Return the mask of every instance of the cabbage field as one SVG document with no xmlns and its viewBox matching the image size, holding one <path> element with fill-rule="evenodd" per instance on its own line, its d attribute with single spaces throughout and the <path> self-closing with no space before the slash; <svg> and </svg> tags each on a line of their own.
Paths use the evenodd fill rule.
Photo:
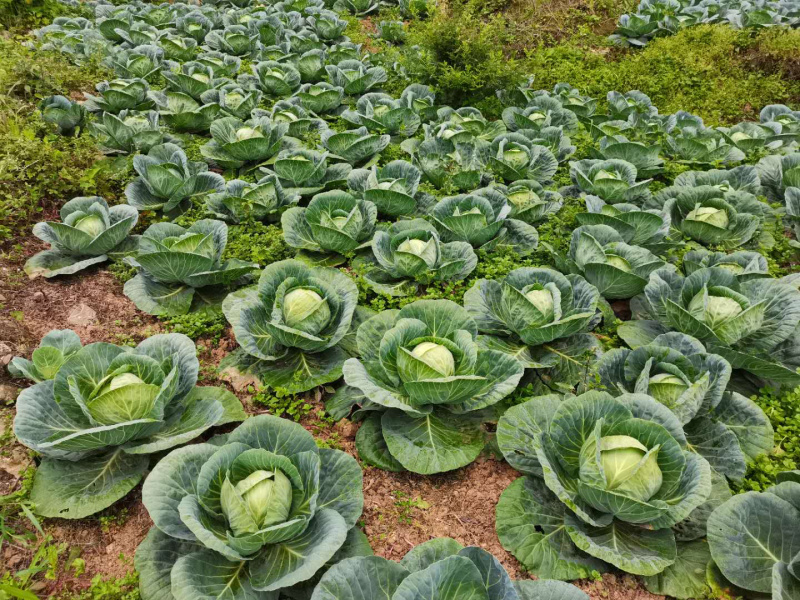
<svg viewBox="0 0 800 600">
<path fill-rule="evenodd" d="M 11 66 L 1 68 L 0 190 L 2 407 L 0 418 L 0 598 L 190 600 L 536 600 L 746 598 L 800 599 L 800 91 L 795 74 L 752 59 L 748 86 L 762 82 L 766 102 L 739 96 L 718 109 L 661 111 L 645 90 L 609 88 L 596 97 L 568 77 L 543 88 L 544 62 L 587 47 L 610 65 L 637 60 L 667 34 L 737 36 L 737 49 L 750 48 L 757 23 L 790 35 L 799 18 L 788 3 L 655 3 L 599 8 L 623 16 L 588 47 L 552 40 L 514 59 L 511 38 L 493 38 L 500 16 L 428 0 L 213 0 L 162 3 L 139 0 L 0 0 L 13 19 L 0 44 Z M 487 91 L 474 80 L 481 68 L 510 84 Z M 703 87 L 679 82 L 659 98 Z M 466 56 L 481 44 L 490 47 L 481 58 Z"/>
</svg>

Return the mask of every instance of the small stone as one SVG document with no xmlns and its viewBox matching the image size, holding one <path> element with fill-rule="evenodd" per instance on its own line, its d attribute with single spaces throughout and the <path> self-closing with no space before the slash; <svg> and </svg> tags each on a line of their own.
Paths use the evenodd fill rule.
<svg viewBox="0 0 800 600">
<path fill-rule="evenodd" d="M 8 354 L 13 353 L 13 349 L 12 348 L 8 343 L 4 342 L 0 342 L 0 356 L 2 356 Z"/>
<path fill-rule="evenodd" d="M 40 291 L 36 291 L 33 296 L 33 300 L 37 302 L 42 302 L 47 299 L 46 298 L 45 294 Z"/>
<path fill-rule="evenodd" d="M 10 353 L 8 354 L 0 355 L 0 365 L 5 366 L 6 366 L 10 363 L 14 356 L 14 355 Z"/>
<path fill-rule="evenodd" d="M 111 555 L 116 553 L 116 547 L 114 543 L 112 543 L 107 546 L 105 550 L 107 555 Z"/>
<path fill-rule="evenodd" d="M 0 406 L 4 405 L 11 405 L 16 399 L 19 391 L 16 387 L 9 385 L 0 385 Z"/>
<path fill-rule="evenodd" d="M 87 326 L 97 322 L 97 317 L 96 312 L 91 308 L 85 304 L 81 303 L 72 309 L 67 319 L 68 324 L 76 326 Z"/>
</svg>

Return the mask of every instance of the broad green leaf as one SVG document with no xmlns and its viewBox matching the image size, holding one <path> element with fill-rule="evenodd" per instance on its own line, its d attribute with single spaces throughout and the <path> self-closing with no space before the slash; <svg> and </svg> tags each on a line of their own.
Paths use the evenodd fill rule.
<svg viewBox="0 0 800 600">
<path fill-rule="evenodd" d="M 176 316 L 185 314 L 190 311 L 195 290 L 188 286 L 179 284 L 171 285 L 163 284 L 147 277 L 142 272 L 124 284 L 124 294 L 133 301 L 137 308 L 149 314 L 159 316 Z"/>
<path fill-rule="evenodd" d="M 267 593 L 255 590 L 248 576 L 248 563 L 244 561 L 238 562 L 229 561 L 217 553 L 206 549 L 183 556 L 177 560 L 171 572 L 172 594 L 176 600 L 278 600 L 278 593 Z"/>
<path fill-rule="evenodd" d="M 420 544 L 414 547 L 401 559 L 400 564 L 410 572 L 416 572 L 427 568 L 433 564 L 450 556 L 456 555 L 465 548 L 458 542 L 451 538 L 436 538 Z"/>
<path fill-rule="evenodd" d="M 197 493 L 197 482 L 201 467 L 220 449 L 209 444 L 197 444 L 174 450 L 159 461 L 145 481 L 142 491 L 142 500 L 151 518 L 159 529 L 170 536 L 184 540 L 194 540 L 195 537 L 182 521 L 178 509 L 180 502 L 185 495 Z"/>
<path fill-rule="evenodd" d="M 437 413 L 415 418 L 399 410 L 392 409 L 383 414 L 381 421 L 384 439 L 390 452 L 404 468 L 415 473 L 428 474 L 450 471 L 470 464 L 479 455 L 485 444 L 484 433 L 479 423 L 467 417 Z"/>
<path fill-rule="evenodd" d="M 519 580 L 515 582 L 515 586 L 519 595 L 519 600 L 587 600 L 589 597 L 586 593 L 573 585 L 560 581 L 539 579 L 535 581 Z"/>
<path fill-rule="evenodd" d="M 640 575 L 656 575 L 675 562 L 677 550 L 674 536 L 670 528 L 653 531 L 634 525 L 615 520 L 610 525 L 603 527 L 593 527 L 568 514 L 565 520 L 568 534 L 578 548 L 627 572 Z"/>
<path fill-rule="evenodd" d="M 261 360 L 242 352 L 229 354 L 220 365 L 221 373 L 250 375 L 258 379 L 262 385 L 292 393 L 298 393 L 338 380 L 342 375 L 342 367 L 348 355 L 339 347 L 334 347 L 318 353 L 303 352 L 297 349 L 289 349 L 286 354 L 274 361 Z"/>
<path fill-rule="evenodd" d="M 284 419 L 269 415 L 259 415 L 248 419 L 231 433 L 227 441 L 230 444 L 238 442 L 254 448 L 262 448 L 274 453 L 289 456 L 305 452 L 319 452 L 313 436 L 300 425 Z"/>
<path fill-rule="evenodd" d="M 62 253 L 58 250 L 53 249 L 40 252 L 32 257 L 25 263 L 24 270 L 31 279 L 41 276 L 48 278 L 64 275 L 71 275 L 89 267 L 107 261 L 109 257 L 104 254 L 92 257 L 82 256 L 74 256 Z"/>
<path fill-rule="evenodd" d="M 276 591 L 310 579 L 318 572 L 343 544 L 347 536 L 347 528 L 343 518 L 335 511 L 328 509 L 318 511 L 306 530 L 300 535 L 294 538 L 277 544 L 266 546 L 250 563 L 251 581 L 254 586 L 265 591 Z"/>
<path fill-rule="evenodd" d="M 737 586 L 758 592 L 769 593 L 772 589 L 772 574 L 774 565 L 778 563 L 789 563 L 800 551 L 800 538 L 797 534 L 800 529 L 800 510 L 788 501 L 773 492 L 782 486 L 800 496 L 800 484 L 788 481 L 762 493 L 750 492 L 735 496 L 714 511 L 708 519 L 708 540 L 712 556 L 724 576 Z"/>
<path fill-rule="evenodd" d="M 401 582 L 392 600 L 417 600 L 421 598 L 434 598 L 438 600 L 490 600 L 480 572 L 471 560 L 462 556 L 451 556 L 435 563 L 425 569 L 412 573 Z"/>
<path fill-rule="evenodd" d="M 346 559 L 335 565 L 323 575 L 310 600 L 391 600 L 398 586 L 409 573 L 400 565 L 393 561 L 378 557 L 371 556 Z"/>
<path fill-rule="evenodd" d="M 360 517 L 363 510 L 363 474 L 361 468 L 353 457 L 346 453 L 338 450 L 322 448 L 319 452 L 321 463 L 319 482 L 319 495 L 317 499 L 317 510 L 326 509 L 333 509 L 343 517 L 348 528 L 353 528 Z"/>
<path fill-rule="evenodd" d="M 100 511 L 110 506 L 129 492 L 141 481 L 148 466 L 148 458 L 126 454 L 120 448 L 105 453 L 85 458 L 75 462 L 45 458 L 37 469 L 31 494 L 31 500 L 35 506 L 35 512 L 41 516 L 74 519 L 82 518 Z"/>
<path fill-rule="evenodd" d="M 547 430 L 551 419 L 562 399 L 560 396 L 554 394 L 534 398 L 510 408 L 505 413 L 500 419 L 497 426 L 497 441 L 499 448 L 510 465 L 524 474 L 542 476 L 542 471 L 536 453 L 535 446 L 539 444 L 539 437 L 542 432 Z"/>
<path fill-rule="evenodd" d="M 156 527 L 152 527 L 146 537 L 137 548 L 135 553 L 134 566 L 140 577 L 140 592 L 142 600 L 173 600 L 171 585 L 171 572 L 178 559 L 185 555 L 204 549 L 201 545 L 196 543 L 177 539 L 166 534 Z"/>
<path fill-rule="evenodd" d="M 684 600 L 707 597 L 711 591 L 706 580 L 706 568 L 712 558 L 706 540 L 696 540 L 688 543 L 678 543 L 676 561 L 659 574 L 643 578 L 645 586 L 651 593 L 669 596 Z"/>
<path fill-rule="evenodd" d="M 356 435 L 355 442 L 359 457 L 368 464 L 387 471 L 400 472 L 406 470 L 390 453 L 383 435 L 381 423 L 382 412 L 375 412 L 367 417 L 362 423 Z"/>
<path fill-rule="evenodd" d="M 605 563 L 579 551 L 567 534 L 565 522 L 566 508 L 545 486 L 541 480 L 531 477 L 521 477 L 512 483 L 502 494 L 496 507 L 496 524 L 498 536 L 503 547 L 510 552 L 532 573 L 542 578 L 568 580 L 590 577 L 593 571 L 605 571 Z"/>
</svg>

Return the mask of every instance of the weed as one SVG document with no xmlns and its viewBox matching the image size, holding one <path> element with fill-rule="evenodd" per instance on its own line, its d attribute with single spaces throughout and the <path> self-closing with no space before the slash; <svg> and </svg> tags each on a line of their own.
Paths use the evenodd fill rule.
<svg viewBox="0 0 800 600">
<path fill-rule="evenodd" d="M 418 496 L 412 498 L 408 493 L 401 490 L 396 490 L 391 493 L 395 498 L 394 506 L 398 509 L 397 521 L 401 524 L 407 525 L 413 523 L 413 510 L 426 510 L 430 508 L 430 504 Z"/>
<path fill-rule="evenodd" d="M 257 263 L 263 267 L 269 264 L 292 257 L 296 251 L 286 244 L 280 225 L 266 224 L 259 222 L 252 222 L 244 224 L 230 226 L 228 232 L 228 243 L 223 258 L 227 260 L 233 258 Z"/>
<path fill-rule="evenodd" d="M 773 426 L 776 445 L 772 453 L 760 457 L 749 465 L 745 478 L 740 482 L 733 485 L 735 491 L 741 492 L 750 490 L 761 491 L 774 484 L 776 475 L 781 472 L 800 468 L 800 387 L 793 390 L 787 390 L 779 393 L 769 388 L 762 389 L 758 395 L 752 397 L 753 401 L 763 409 Z"/>
<path fill-rule="evenodd" d="M 212 312 L 204 311 L 202 312 L 194 312 L 183 315 L 178 315 L 166 318 L 164 324 L 167 331 L 171 332 L 184 334 L 193 340 L 197 340 L 201 337 L 210 338 L 214 344 L 219 341 L 227 325 L 224 315 L 217 312 Z"/>
<path fill-rule="evenodd" d="M 312 411 L 314 406 L 308 402 L 307 395 L 294 394 L 290 394 L 280 390 L 263 389 L 255 392 L 252 398 L 254 403 L 265 408 L 273 415 L 290 419 L 296 422 L 298 422 Z"/>
</svg>

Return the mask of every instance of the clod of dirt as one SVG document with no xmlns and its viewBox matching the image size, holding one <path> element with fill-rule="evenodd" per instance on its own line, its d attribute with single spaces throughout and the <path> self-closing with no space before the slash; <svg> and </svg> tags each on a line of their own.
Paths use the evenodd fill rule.
<svg viewBox="0 0 800 600">
<path fill-rule="evenodd" d="M 87 326 L 97 322 L 97 312 L 85 304 L 81 303 L 72 309 L 69 314 L 67 321 L 70 325 L 77 326 Z"/>
<path fill-rule="evenodd" d="M 4 384 L 0 386 L 0 405 L 10 405 L 15 401 L 19 391 L 16 387 L 9 385 Z M 0 429 L 2 429 L 1 425 Z"/>
</svg>

